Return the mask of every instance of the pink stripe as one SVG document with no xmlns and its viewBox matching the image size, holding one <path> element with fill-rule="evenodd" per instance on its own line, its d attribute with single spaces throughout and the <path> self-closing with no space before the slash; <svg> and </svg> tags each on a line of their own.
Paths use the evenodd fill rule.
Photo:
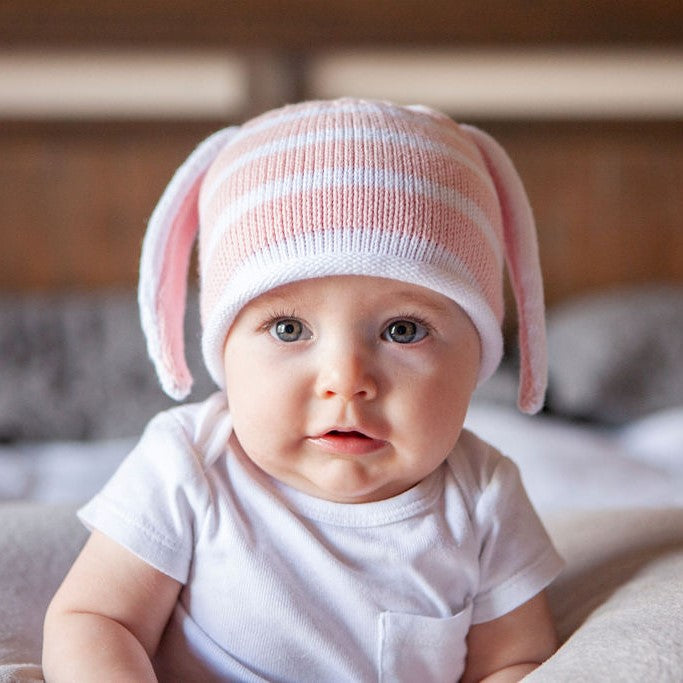
<svg viewBox="0 0 683 683">
<path fill-rule="evenodd" d="M 329 133 L 342 130 L 352 130 L 367 134 L 375 132 L 379 138 L 386 137 L 387 123 L 382 118 L 358 116 L 351 113 L 343 113 L 334 116 L 318 115 L 313 111 L 310 118 L 300 119 L 287 126 L 253 132 L 248 124 L 244 125 L 236 137 L 231 143 L 231 156 L 236 157 L 250 150 L 281 140 L 309 133 Z M 477 147 L 454 121 L 435 122 L 431 119 L 426 120 L 413 114 L 407 120 L 396 118 L 391 120 L 391 131 L 408 135 L 417 140 L 432 140 L 461 153 L 477 163 L 482 163 Z"/>
<path fill-rule="evenodd" d="M 334 148 L 321 148 L 309 147 L 297 150 L 294 156 L 288 151 L 263 158 L 257 158 L 240 167 L 238 172 L 223 181 L 218 191 L 207 202 L 203 197 L 202 210 L 210 222 L 227 201 L 234 201 L 247 192 L 252 192 L 262 184 L 282 180 L 288 180 L 313 171 L 322 171 L 327 168 L 339 167 L 377 169 L 404 173 L 447 187 L 466 187 L 469 194 L 474 198 L 480 198 L 484 201 L 497 198 L 491 187 L 476 174 L 462 166 L 454 166 L 451 159 L 435 151 L 426 151 L 410 159 L 401 147 L 388 147 L 378 150 L 376 145 L 371 146 L 360 142 Z M 208 185 L 219 170 L 214 167 L 207 181 Z"/>
<path fill-rule="evenodd" d="M 360 175 L 357 187 L 350 188 L 330 170 L 329 183 L 318 183 L 316 187 L 306 187 L 296 182 L 303 172 L 294 174 L 279 186 L 268 196 L 263 192 L 254 191 L 248 178 L 245 185 L 250 192 L 241 206 L 241 195 L 233 196 L 227 190 L 241 191 L 242 187 L 228 188 L 220 201 L 202 210 L 202 223 L 214 226 L 215 235 L 207 229 L 202 230 L 201 238 L 203 249 L 209 249 L 211 244 L 228 239 L 240 239 L 240 232 L 235 225 L 250 226 L 249 239 L 256 239 L 255 248 L 260 248 L 259 239 L 278 239 L 301 231 L 301 226 L 316 225 L 326 220 L 328 227 L 355 225 L 371 225 L 370 221 L 375 220 L 378 227 L 420 232 L 427 226 L 451 225 L 469 221 L 479 221 L 478 230 L 483 234 L 501 224 L 497 199 L 469 184 L 477 182 L 471 177 L 444 179 L 442 185 L 413 185 L 414 178 L 387 176 L 387 185 L 368 182 L 377 176 L 371 174 L 365 181 Z M 488 237 L 499 244 L 502 237 L 499 233 Z M 455 194 L 446 188 L 457 186 L 461 194 Z M 222 216 L 224 206 L 231 210 L 229 214 Z M 325 180 L 326 175 L 320 174 L 315 180 Z M 371 209 L 380 210 L 380 214 L 371 213 Z M 438 239 L 448 239 L 448 232 Z M 489 224 L 485 231 L 482 220 Z M 279 225 L 274 233 L 273 225 Z"/>
<path fill-rule="evenodd" d="M 460 158 L 481 169 L 482 176 L 488 180 L 488 176 L 478 152 L 464 136 L 454 137 L 451 131 L 439 129 L 428 137 L 420 135 L 416 129 L 388 131 L 386 127 L 376 128 L 349 125 L 347 126 L 318 126 L 309 130 L 291 131 L 273 136 L 276 131 L 268 131 L 253 138 L 237 137 L 213 165 L 207 178 L 206 187 L 210 186 L 233 165 L 240 173 L 251 164 L 271 166 L 282 161 L 276 158 L 281 154 L 285 155 L 286 166 L 302 157 L 309 158 L 329 157 L 348 160 L 355 165 L 364 164 L 374 157 L 395 160 L 405 164 L 405 159 L 419 155 L 439 165 L 461 163 Z"/>
<path fill-rule="evenodd" d="M 271 245 L 296 236 L 304 243 L 306 235 L 323 230 L 372 227 L 407 235 L 414 235 L 440 245 L 453 254 L 469 254 L 474 263 L 468 264 L 488 299 L 492 295 L 499 277 L 497 259 L 482 236 L 480 228 L 464 214 L 453 207 L 430 201 L 423 197 L 405 197 L 401 192 L 376 189 L 359 197 L 341 188 L 328 189 L 302 195 L 282 197 L 268 204 L 262 204 L 242 216 L 241 220 L 220 240 L 213 254 L 205 254 L 209 234 L 202 232 L 200 240 L 200 254 L 202 261 L 202 272 L 214 274 L 206 280 L 225 283 L 232 273 L 248 258 Z M 491 203 L 487 209 L 493 224 L 500 224 L 496 206 Z M 217 300 L 205 287 L 208 308 Z M 458 230 L 448 230 L 452 225 L 458 225 Z"/>
<path fill-rule="evenodd" d="M 218 242 L 229 242 L 244 243 L 244 249 L 259 250 L 266 242 L 287 237 L 309 229 L 351 226 L 371 226 L 402 231 L 412 234 L 434 235 L 437 240 L 449 241 L 452 231 L 442 232 L 438 226 L 467 225 L 470 240 L 482 241 L 480 228 L 462 211 L 455 206 L 443 204 L 433 197 L 417 194 L 410 194 L 397 189 L 381 187 L 363 187 L 351 193 L 346 186 L 332 186 L 321 189 L 287 193 L 268 202 L 261 202 L 241 215 L 236 225 L 225 228 L 217 225 L 215 229 L 227 232 Z M 493 226 L 500 225 L 499 205 L 488 196 L 488 201 L 479 203 L 479 207 Z M 201 248 L 207 248 L 213 237 L 209 230 L 203 230 L 200 237 Z M 202 221 L 212 222 L 217 218 L 212 211 L 202 215 Z M 219 211 L 223 207 L 216 205 L 215 210 Z M 227 197 L 228 203 L 234 199 Z"/>
</svg>

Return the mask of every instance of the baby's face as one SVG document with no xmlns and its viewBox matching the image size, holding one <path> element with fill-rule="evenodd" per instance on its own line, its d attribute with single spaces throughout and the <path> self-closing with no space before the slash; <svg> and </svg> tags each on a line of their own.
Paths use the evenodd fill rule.
<svg viewBox="0 0 683 683">
<path fill-rule="evenodd" d="M 228 335 L 224 356 L 227 395 L 234 424 L 234 434 L 244 452 L 260 468 L 282 482 L 314 496 L 338 502 L 367 502 L 388 498 L 412 487 L 442 463 L 458 439 L 478 374 L 480 353 L 479 337 L 469 318 L 453 301 L 430 290 L 392 280 L 361 276 L 336 276 L 298 282 L 269 291 L 241 310 Z"/>
</svg>

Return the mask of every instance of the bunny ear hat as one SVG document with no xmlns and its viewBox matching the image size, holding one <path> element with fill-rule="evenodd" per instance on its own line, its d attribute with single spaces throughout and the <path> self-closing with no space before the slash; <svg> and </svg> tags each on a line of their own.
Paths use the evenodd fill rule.
<svg viewBox="0 0 683 683">
<path fill-rule="evenodd" d="M 519 408 L 533 414 L 543 405 L 547 374 L 543 288 L 533 216 L 523 185 L 510 159 L 498 143 L 482 130 L 457 124 L 443 114 L 423 107 L 405 107 L 383 102 L 345 99 L 299 103 L 269 112 L 240 126 L 223 129 L 202 142 L 176 172 L 150 219 L 142 250 L 139 290 L 141 318 L 149 353 L 165 392 L 179 401 L 188 395 L 193 380 L 185 362 L 183 328 L 188 272 L 193 244 L 198 235 L 203 357 L 210 375 L 223 388 L 223 348 L 229 328 L 242 306 L 273 287 L 309 278 L 355 274 L 389 278 L 429 288 L 453 299 L 470 317 L 481 340 L 480 384 L 491 376 L 502 358 L 503 266 L 507 265 L 518 312 L 520 351 Z"/>
</svg>

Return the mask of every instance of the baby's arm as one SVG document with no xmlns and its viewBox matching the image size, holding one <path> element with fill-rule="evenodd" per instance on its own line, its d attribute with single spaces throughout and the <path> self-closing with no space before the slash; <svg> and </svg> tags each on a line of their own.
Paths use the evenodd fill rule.
<svg viewBox="0 0 683 683">
<path fill-rule="evenodd" d="M 178 582 L 155 569 L 103 534 L 94 531 L 48 608 L 44 629 L 43 664 L 45 680 L 49 683 L 64 681 L 95 681 L 99 683 L 119 681 L 156 681 L 150 660 L 158 645 L 162 633 L 175 605 L 181 586 Z"/>
<path fill-rule="evenodd" d="M 544 592 L 542 592 L 511 612 L 497 619 L 472 626 L 468 634 L 467 643 L 468 651 L 466 669 L 461 681 L 465 683 L 484 681 L 488 683 L 506 683 L 520 680 L 553 654 L 557 648 L 557 636 Z"/>
</svg>

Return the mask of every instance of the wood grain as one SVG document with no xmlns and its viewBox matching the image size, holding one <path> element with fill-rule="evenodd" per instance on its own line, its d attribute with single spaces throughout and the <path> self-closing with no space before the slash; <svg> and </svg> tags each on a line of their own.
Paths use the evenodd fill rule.
<svg viewBox="0 0 683 683">
<path fill-rule="evenodd" d="M 472 3 L 449 0 L 232 0 L 118 0 L 114 2 L 86 2 L 82 0 L 4 0 L 0 5 L 0 44 L 7 46 L 142 46 L 218 46 L 296 50 L 307 50 L 346 45 L 404 46 L 559 44 L 605 44 L 634 45 L 650 43 L 680 45 L 683 29 L 680 3 L 675 0 L 549 0 L 543 3 L 532 0 L 481 0 Z"/>
</svg>

